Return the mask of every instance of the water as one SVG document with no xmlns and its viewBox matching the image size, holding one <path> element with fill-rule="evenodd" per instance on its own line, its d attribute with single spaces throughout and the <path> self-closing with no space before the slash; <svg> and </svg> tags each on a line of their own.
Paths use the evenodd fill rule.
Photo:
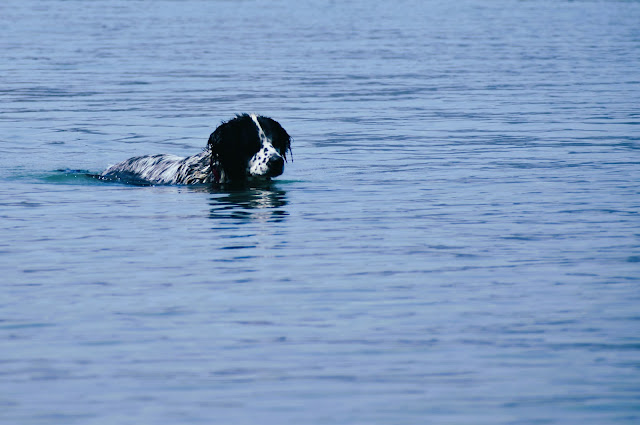
<svg viewBox="0 0 640 425">
<path fill-rule="evenodd" d="M 640 422 L 640 186 L 640 3 L 631 1 L 347 1 L 343 2 L 243 1 L 4 1 L 0 6 L 0 402 L 0 422 L 8 424 L 285 424 L 634 424 Z M 140 187 L 96 181 L 85 176 L 131 156 L 156 153 L 190 155 L 200 150 L 217 124 L 239 112 L 257 112 L 277 119 L 293 137 L 293 160 L 273 185 L 229 192 L 201 187 Z"/>
</svg>

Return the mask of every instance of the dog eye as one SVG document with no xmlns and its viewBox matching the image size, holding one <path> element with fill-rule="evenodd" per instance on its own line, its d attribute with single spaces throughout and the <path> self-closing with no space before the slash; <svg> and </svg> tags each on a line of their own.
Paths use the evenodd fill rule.
<svg viewBox="0 0 640 425">
<path fill-rule="evenodd" d="M 284 153 L 287 149 L 286 143 L 284 143 L 281 141 L 274 141 L 273 145 L 276 150 L 280 153 Z"/>
<path fill-rule="evenodd" d="M 252 134 L 252 137 L 248 140 L 250 140 L 249 145 L 249 149 L 251 149 L 255 152 L 259 152 L 260 151 L 262 147 L 262 143 L 260 139 L 257 135 L 254 138 Z"/>
</svg>

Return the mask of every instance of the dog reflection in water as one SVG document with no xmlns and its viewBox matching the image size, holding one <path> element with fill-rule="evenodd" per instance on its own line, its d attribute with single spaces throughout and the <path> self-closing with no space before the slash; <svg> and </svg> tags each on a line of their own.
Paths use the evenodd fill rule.
<svg viewBox="0 0 640 425">
<path fill-rule="evenodd" d="M 213 197 L 210 203 L 211 207 L 209 217 L 212 219 L 239 219 L 245 221 L 274 222 L 281 222 L 289 215 L 284 208 L 287 204 L 285 191 L 266 188 L 254 188 L 250 189 L 225 193 L 224 196 L 217 196 Z"/>
</svg>

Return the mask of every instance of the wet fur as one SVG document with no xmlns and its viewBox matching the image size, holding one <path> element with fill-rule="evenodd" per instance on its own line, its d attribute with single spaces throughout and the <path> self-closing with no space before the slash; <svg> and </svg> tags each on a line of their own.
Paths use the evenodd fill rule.
<svg viewBox="0 0 640 425">
<path fill-rule="evenodd" d="M 283 173 L 287 153 L 290 149 L 291 138 L 278 122 L 270 118 L 251 114 L 241 114 L 220 125 L 210 136 L 206 149 L 200 153 L 186 158 L 168 154 L 149 155 L 134 157 L 110 167 L 101 174 L 101 178 L 107 180 L 116 180 L 141 184 L 198 184 L 240 182 L 255 179 L 267 180 Z"/>
</svg>

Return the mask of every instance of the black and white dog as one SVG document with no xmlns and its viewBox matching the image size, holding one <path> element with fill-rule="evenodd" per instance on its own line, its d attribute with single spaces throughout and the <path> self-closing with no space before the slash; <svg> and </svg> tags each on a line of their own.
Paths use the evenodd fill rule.
<svg viewBox="0 0 640 425">
<path fill-rule="evenodd" d="M 151 155 L 135 157 L 109 167 L 99 177 L 104 180 L 115 180 L 147 184 L 191 184 L 244 182 L 256 179 L 268 180 L 283 173 L 287 150 L 291 151 L 291 138 L 278 122 L 270 118 L 253 114 L 242 114 L 222 124 L 209 136 L 208 146 L 203 152 L 186 158 L 168 154 Z"/>
</svg>

